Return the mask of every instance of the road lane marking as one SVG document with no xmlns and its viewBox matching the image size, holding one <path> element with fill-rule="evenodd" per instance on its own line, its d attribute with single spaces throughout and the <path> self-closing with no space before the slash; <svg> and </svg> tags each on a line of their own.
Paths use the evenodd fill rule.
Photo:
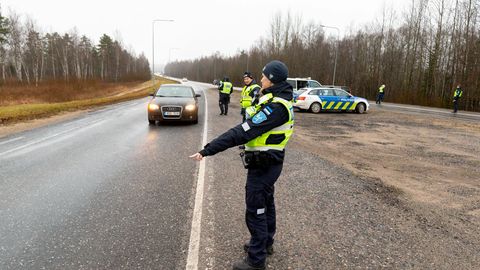
<svg viewBox="0 0 480 270">
<path fill-rule="evenodd" d="M 194 209 L 193 213 L 191 230 L 189 246 L 187 259 L 186 270 L 198 270 L 199 252 L 201 229 L 201 225 L 203 202 L 204 190 L 205 168 L 206 157 L 200 161 L 196 191 Z M 204 123 L 204 127 L 202 141 L 202 146 L 207 144 L 208 127 L 207 125 L 208 111 L 207 92 L 203 90 L 205 101 Z"/>
<path fill-rule="evenodd" d="M 0 141 L 0 145 L 1 145 L 9 143 L 20 140 L 26 137 L 21 136 L 23 137 L 19 137 L 8 140 L 1 142 Z"/>
<path fill-rule="evenodd" d="M 33 145 L 41 143 L 48 140 L 76 130 L 80 130 L 85 128 L 94 126 L 106 120 L 100 120 L 98 121 L 92 122 L 84 126 L 77 126 L 54 134 L 35 141 L 16 147 L 6 151 L 0 153 L 0 157 L 7 154 L 29 147 Z"/>
</svg>

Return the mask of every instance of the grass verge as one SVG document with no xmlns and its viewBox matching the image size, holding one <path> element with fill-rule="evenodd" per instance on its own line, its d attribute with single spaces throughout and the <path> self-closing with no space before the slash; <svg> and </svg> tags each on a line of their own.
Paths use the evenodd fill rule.
<svg viewBox="0 0 480 270">
<path fill-rule="evenodd" d="M 17 123 L 22 121 L 42 118 L 52 116 L 64 112 L 69 112 L 86 109 L 112 104 L 144 97 L 153 92 L 152 87 L 146 87 L 139 90 L 121 95 L 118 95 L 103 97 L 71 101 L 66 102 L 54 103 L 28 104 L 5 106 L 0 107 L 0 125 L 7 125 Z M 157 89 L 160 85 L 168 83 L 177 83 L 174 81 L 163 78 L 160 78 L 154 88 Z"/>
</svg>

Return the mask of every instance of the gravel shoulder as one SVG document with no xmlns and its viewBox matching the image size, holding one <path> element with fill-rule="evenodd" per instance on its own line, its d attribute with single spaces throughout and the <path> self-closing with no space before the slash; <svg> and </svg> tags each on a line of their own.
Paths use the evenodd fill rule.
<svg viewBox="0 0 480 270">
<path fill-rule="evenodd" d="M 296 113 L 296 128 L 294 138 L 288 146 L 284 170 L 276 185 L 276 198 L 278 217 L 278 230 L 275 247 L 276 253 L 268 259 L 268 269 L 449 269 L 480 269 L 480 241 L 478 215 L 479 203 L 478 158 L 475 154 L 480 150 L 479 125 L 469 122 L 450 122 L 439 119 L 372 110 L 368 115 Z M 242 245 L 249 235 L 244 222 L 244 191 L 246 171 L 242 168 L 238 149 L 233 148 L 207 159 L 204 208 L 203 212 L 200 269 L 230 269 L 232 263 L 244 255 Z M 218 116 L 217 91 L 212 90 L 208 92 L 209 104 L 209 141 L 240 121 L 238 95 L 232 98 L 231 109 L 228 117 Z"/>
</svg>

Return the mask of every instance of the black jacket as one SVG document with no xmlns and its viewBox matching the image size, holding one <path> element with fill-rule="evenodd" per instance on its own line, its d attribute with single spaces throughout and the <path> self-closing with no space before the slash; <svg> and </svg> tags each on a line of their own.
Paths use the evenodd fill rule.
<svg viewBox="0 0 480 270">
<path fill-rule="evenodd" d="M 254 123 L 252 119 L 248 119 L 243 123 L 232 128 L 207 144 L 199 153 L 203 156 L 211 156 L 235 146 L 242 145 L 268 131 L 285 123 L 289 120 L 289 113 L 286 108 L 281 104 L 271 102 L 263 105 L 259 113 L 269 106 L 270 115 L 266 115 L 266 119 L 260 122 Z M 292 100 L 293 96 L 293 90 L 291 85 L 286 82 L 281 82 L 269 88 L 263 90 L 263 94 L 272 93 L 274 97 L 279 97 L 288 100 Z M 277 161 L 282 163 L 284 156 L 284 151 L 274 150 L 270 150 L 266 151 Z"/>
</svg>

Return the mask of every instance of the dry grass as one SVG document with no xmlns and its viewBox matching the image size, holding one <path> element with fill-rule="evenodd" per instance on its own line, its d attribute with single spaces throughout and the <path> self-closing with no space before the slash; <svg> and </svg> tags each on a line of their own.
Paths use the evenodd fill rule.
<svg viewBox="0 0 480 270">
<path fill-rule="evenodd" d="M 16 102 L 10 101 L 16 105 L 0 106 L 0 125 L 12 124 L 20 121 L 36 119 L 51 116 L 62 112 L 73 111 L 111 104 L 144 97 L 153 92 L 153 88 L 146 83 L 141 84 L 139 83 L 106 84 L 94 82 L 87 85 L 83 88 L 78 89 L 77 94 L 72 94 L 74 87 L 70 86 L 63 91 L 55 87 L 55 91 L 47 89 L 45 94 L 41 94 L 34 98 L 28 98 L 35 95 L 30 92 L 23 97 L 18 98 Z M 157 83 L 156 88 L 163 84 L 176 82 L 162 78 Z M 47 102 L 38 102 L 38 100 L 51 100 Z M 111 87 L 102 88 L 97 86 L 104 86 L 108 85 Z M 60 100 L 64 102 L 55 102 L 55 100 Z"/>
<path fill-rule="evenodd" d="M 72 81 L 68 82 L 60 81 L 41 82 L 38 86 L 15 83 L 8 83 L 0 86 L 0 106 L 5 106 L 21 104 L 48 103 L 55 103 L 94 98 L 99 97 L 110 96 L 115 94 L 132 88 L 142 83 L 143 81 L 130 82 L 126 83 L 122 82 L 123 83 L 102 82 L 97 80 L 91 80 L 87 81 Z"/>
</svg>

